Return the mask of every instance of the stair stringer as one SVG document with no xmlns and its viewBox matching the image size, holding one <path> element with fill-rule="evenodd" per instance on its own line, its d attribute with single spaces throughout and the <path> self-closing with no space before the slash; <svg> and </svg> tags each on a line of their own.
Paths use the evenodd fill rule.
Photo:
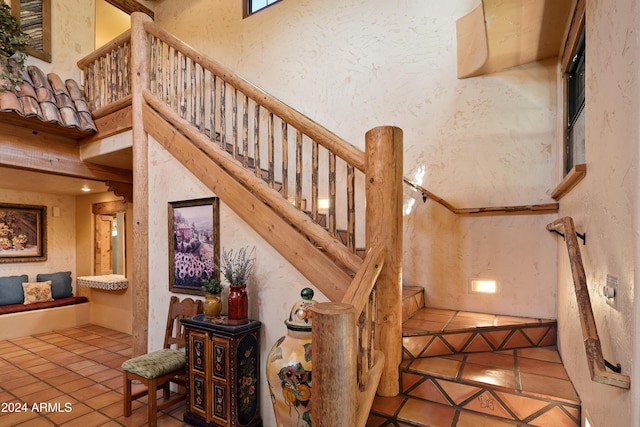
<svg viewBox="0 0 640 427">
<path fill-rule="evenodd" d="M 352 280 L 349 275 L 273 209 L 229 173 L 190 140 L 185 134 L 181 132 L 150 107 L 145 106 L 143 113 L 144 129 L 174 157 L 212 191 L 244 221 L 249 225 L 299 271 L 307 279 L 332 301 L 340 301 Z M 266 185 L 259 178 L 255 177 L 256 185 Z M 224 151 L 213 144 L 210 149 Z"/>
</svg>

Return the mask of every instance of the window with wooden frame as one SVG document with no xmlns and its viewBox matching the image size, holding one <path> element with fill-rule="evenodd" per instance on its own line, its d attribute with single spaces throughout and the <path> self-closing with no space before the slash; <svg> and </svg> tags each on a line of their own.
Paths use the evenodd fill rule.
<svg viewBox="0 0 640 427">
<path fill-rule="evenodd" d="M 273 4 L 277 3 L 282 0 L 243 0 L 243 17 L 249 16 Z"/>
<path fill-rule="evenodd" d="M 557 200 L 574 187 L 586 174 L 585 131 L 586 98 L 585 81 L 586 47 L 585 12 L 585 0 L 577 0 L 561 59 L 561 67 L 563 82 L 564 125 L 563 134 L 563 179 L 559 186 L 552 192 L 552 197 Z"/>
<path fill-rule="evenodd" d="M 11 0 L 11 7 L 12 14 L 19 19 L 22 29 L 29 37 L 29 46 L 25 53 L 29 55 L 47 62 L 52 62 L 51 45 L 51 0 Z"/>
</svg>

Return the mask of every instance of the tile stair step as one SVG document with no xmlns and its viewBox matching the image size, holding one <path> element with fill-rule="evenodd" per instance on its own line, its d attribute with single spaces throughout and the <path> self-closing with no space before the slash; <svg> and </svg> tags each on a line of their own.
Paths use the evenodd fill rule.
<svg viewBox="0 0 640 427">
<path fill-rule="evenodd" d="M 390 421 L 397 423 L 388 425 L 448 427 L 491 426 L 565 426 L 578 427 L 580 423 L 580 401 L 566 373 L 555 347 L 541 347 L 423 358 L 404 361 L 401 366 L 400 394 L 394 398 L 376 397 L 367 426 L 381 426 Z"/>
<path fill-rule="evenodd" d="M 394 426 L 409 427 L 418 426 L 447 427 L 503 427 L 580 426 L 580 401 L 565 371 L 556 348 L 557 325 L 555 320 L 538 319 L 438 309 L 425 307 L 424 288 L 417 286 L 404 286 L 403 291 L 403 347 L 404 359 L 401 365 L 400 395 L 393 397 L 376 397 L 366 426 Z"/>
</svg>

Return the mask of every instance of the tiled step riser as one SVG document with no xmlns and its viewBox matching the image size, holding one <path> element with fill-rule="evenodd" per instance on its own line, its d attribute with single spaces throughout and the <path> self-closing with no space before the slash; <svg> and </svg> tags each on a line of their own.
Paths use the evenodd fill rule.
<svg viewBox="0 0 640 427">
<path fill-rule="evenodd" d="M 413 359 L 423 357 L 440 356 L 458 353 L 467 353 L 506 350 L 521 348 L 556 346 L 557 332 L 557 322 L 551 321 L 532 325 L 513 325 L 508 327 L 478 328 L 471 330 L 428 334 L 403 337 L 403 359 Z"/>
<path fill-rule="evenodd" d="M 485 385 L 467 384 L 435 377 L 403 372 L 402 377 L 402 393 L 410 398 L 442 405 L 457 411 L 462 411 L 485 415 L 498 420 L 503 420 L 517 423 L 524 426 L 547 426 L 580 427 L 580 406 L 573 403 L 503 390 L 499 390 Z"/>
<path fill-rule="evenodd" d="M 402 316 L 403 316 L 402 321 L 404 322 L 414 316 L 421 309 L 425 307 L 424 288 L 420 287 L 410 286 L 404 286 L 402 292 L 403 311 Z"/>
</svg>

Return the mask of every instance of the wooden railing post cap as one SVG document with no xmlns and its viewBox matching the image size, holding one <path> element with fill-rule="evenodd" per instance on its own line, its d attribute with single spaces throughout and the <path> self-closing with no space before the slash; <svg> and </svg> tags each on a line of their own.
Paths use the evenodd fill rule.
<svg viewBox="0 0 640 427">
<path fill-rule="evenodd" d="M 389 125 L 386 125 L 382 126 L 377 126 L 367 131 L 366 135 L 368 135 L 372 133 L 387 132 L 400 132 L 401 135 L 402 133 L 402 128 L 396 127 L 398 126 Z"/>
<path fill-rule="evenodd" d="M 346 303 L 334 302 L 325 302 L 323 303 L 317 303 L 312 306 L 311 309 L 314 313 L 321 315 L 333 315 L 348 314 L 350 311 L 355 313 L 354 308 L 352 305 Z"/>
</svg>

